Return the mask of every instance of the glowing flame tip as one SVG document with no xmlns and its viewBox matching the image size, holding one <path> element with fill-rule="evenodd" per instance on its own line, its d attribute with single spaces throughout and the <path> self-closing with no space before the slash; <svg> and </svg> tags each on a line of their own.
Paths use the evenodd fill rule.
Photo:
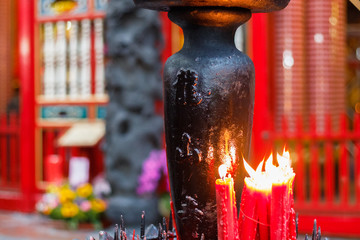
<svg viewBox="0 0 360 240">
<path fill-rule="evenodd" d="M 264 166 L 264 161 L 265 160 L 261 161 L 256 170 L 256 173 L 261 173 L 262 172 L 263 164 Z"/>
<path fill-rule="evenodd" d="M 226 164 L 221 164 L 223 165 L 220 165 L 218 169 L 219 173 L 221 179 L 224 179 L 226 176 L 227 172 L 227 168 Z"/>
<path fill-rule="evenodd" d="M 245 169 L 249 175 L 250 177 L 254 177 L 256 174 L 255 170 L 247 163 L 245 159 L 243 159 Z"/>
</svg>

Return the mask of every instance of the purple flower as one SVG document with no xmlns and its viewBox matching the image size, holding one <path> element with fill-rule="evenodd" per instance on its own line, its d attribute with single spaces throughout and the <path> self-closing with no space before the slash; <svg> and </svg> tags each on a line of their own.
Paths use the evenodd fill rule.
<svg viewBox="0 0 360 240">
<path fill-rule="evenodd" d="M 166 158 L 166 154 L 165 150 L 153 150 L 152 152 L 151 150 L 149 157 L 144 161 L 143 166 L 142 173 L 139 178 L 139 186 L 138 184 L 137 192 L 139 195 L 152 193 L 157 189 L 159 181 L 163 175 L 168 176 Z M 167 185 L 168 187 L 168 182 Z"/>
</svg>

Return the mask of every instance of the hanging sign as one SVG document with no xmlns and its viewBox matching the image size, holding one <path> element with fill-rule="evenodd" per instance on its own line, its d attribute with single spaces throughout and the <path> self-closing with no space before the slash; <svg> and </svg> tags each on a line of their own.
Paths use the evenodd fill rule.
<svg viewBox="0 0 360 240">
<path fill-rule="evenodd" d="M 70 159 L 69 166 L 69 184 L 72 186 L 77 186 L 81 184 L 87 183 L 89 180 L 89 170 L 90 166 L 89 159 L 85 157 L 73 157 Z"/>
<path fill-rule="evenodd" d="M 39 0 L 38 3 L 38 15 L 44 17 L 55 16 L 68 13 L 75 14 L 79 14 L 88 12 L 89 8 L 87 0 Z"/>
</svg>

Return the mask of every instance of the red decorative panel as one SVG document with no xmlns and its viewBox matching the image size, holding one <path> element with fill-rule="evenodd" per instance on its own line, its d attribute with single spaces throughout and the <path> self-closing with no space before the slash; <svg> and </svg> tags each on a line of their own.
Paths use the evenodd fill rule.
<svg viewBox="0 0 360 240">
<path fill-rule="evenodd" d="M 275 61 L 275 82 L 274 80 L 275 88 L 275 123 L 279 123 L 274 127 L 280 127 L 281 120 L 283 116 L 287 116 L 289 120 L 289 131 L 294 129 L 295 116 L 300 115 L 304 115 L 306 111 L 305 80 L 306 79 L 305 72 L 305 1 L 301 0 L 291 0 L 287 8 L 274 14 L 274 35 Z"/>
<path fill-rule="evenodd" d="M 307 64 L 307 80 L 309 95 L 309 102 L 310 112 L 316 115 L 316 121 L 323 124 L 325 114 L 329 114 L 333 116 L 338 116 L 345 111 L 345 69 L 346 63 L 345 59 L 346 15 L 346 1 L 340 0 L 313 0 L 307 2 Z M 323 131 L 325 126 L 320 124 L 317 131 Z"/>
</svg>

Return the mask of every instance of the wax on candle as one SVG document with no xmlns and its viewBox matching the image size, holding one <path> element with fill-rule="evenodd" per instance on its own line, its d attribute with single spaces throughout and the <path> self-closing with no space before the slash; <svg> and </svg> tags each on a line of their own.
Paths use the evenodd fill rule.
<svg viewBox="0 0 360 240">
<path fill-rule="evenodd" d="M 290 208 L 291 206 L 290 213 L 290 220 L 289 226 L 290 240 L 296 240 L 297 238 L 296 220 L 296 213 L 294 209 L 294 205 L 293 190 L 294 189 L 290 188 Z"/>
<path fill-rule="evenodd" d="M 233 178 L 230 176 L 226 178 L 226 172 L 227 170 L 225 165 L 221 165 L 219 168 L 219 172 L 221 178 L 216 180 L 216 192 L 217 212 L 217 216 L 218 240 L 236 240 L 240 238 L 238 238 L 237 215 L 236 204 Z"/>
<path fill-rule="evenodd" d="M 266 240 L 270 239 L 270 221 L 271 199 L 271 195 L 270 191 L 261 191 L 257 194 L 259 194 L 257 202 L 258 206 L 259 224 L 259 239 L 262 240 Z"/>
<path fill-rule="evenodd" d="M 257 219 L 256 196 L 256 192 L 245 184 L 243 190 L 241 200 L 239 219 L 239 236 L 241 240 L 254 240 L 257 232 L 257 226 L 258 224 Z"/>
<path fill-rule="evenodd" d="M 288 197 L 287 193 L 289 188 L 283 184 L 274 184 L 272 188 L 271 201 L 271 221 L 270 219 L 271 224 L 270 229 L 271 235 L 271 239 L 288 239 L 287 232 L 287 227 L 289 223 L 290 212 L 289 211 L 290 209 L 288 205 Z"/>
</svg>

